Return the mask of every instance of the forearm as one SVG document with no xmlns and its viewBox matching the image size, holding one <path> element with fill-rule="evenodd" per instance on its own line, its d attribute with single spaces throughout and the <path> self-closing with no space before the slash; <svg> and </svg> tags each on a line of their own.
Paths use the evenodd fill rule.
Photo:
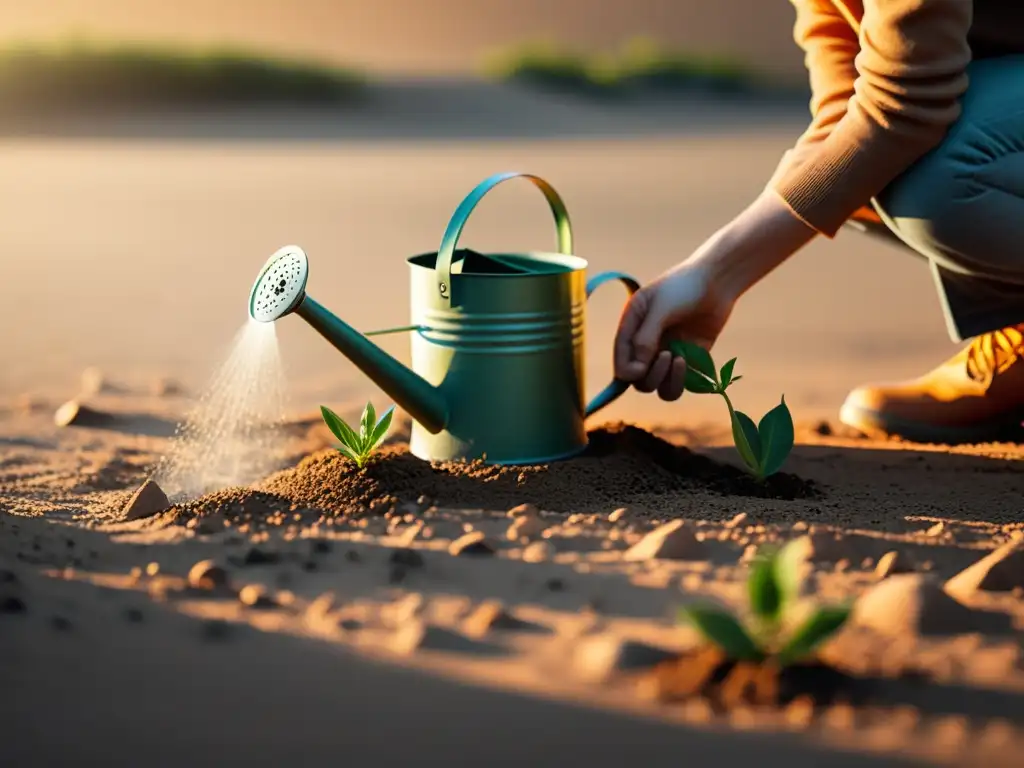
<svg viewBox="0 0 1024 768">
<path fill-rule="evenodd" d="M 756 200 L 728 224 L 713 235 L 689 258 L 706 266 L 715 288 L 731 300 L 737 299 L 815 237 L 817 232 L 798 218 L 776 193 L 766 189 Z"/>
</svg>

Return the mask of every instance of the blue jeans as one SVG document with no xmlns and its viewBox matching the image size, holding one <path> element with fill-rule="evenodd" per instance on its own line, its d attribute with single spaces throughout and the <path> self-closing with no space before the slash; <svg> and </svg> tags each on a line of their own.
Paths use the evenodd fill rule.
<svg viewBox="0 0 1024 768">
<path fill-rule="evenodd" d="M 974 61 L 969 68 L 970 83 L 962 103 L 962 115 L 941 144 L 910 167 L 871 202 L 885 226 L 850 220 L 849 226 L 899 242 L 926 259 L 935 280 L 951 338 L 957 341 L 1024 322 L 1024 55 Z"/>
</svg>

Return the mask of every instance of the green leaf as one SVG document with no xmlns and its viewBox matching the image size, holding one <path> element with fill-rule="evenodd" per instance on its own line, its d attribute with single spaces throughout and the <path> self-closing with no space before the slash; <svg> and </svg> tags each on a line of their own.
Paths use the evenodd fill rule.
<svg viewBox="0 0 1024 768">
<path fill-rule="evenodd" d="M 746 661 L 759 661 L 764 655 L 737 619 L 726 611 L 711 607 L 690 606 L 680 610 L 680 618 L 689 623 L 708 641 L 718 646 L 732 659 Z"/>
<path fill-rule="evenodd" d="M 393 404 L 378 421 L 371 435 L 371 438 L 366 449 L 369 451 L 375 450 L 386 437 L 392 421 L 395 406 Z"/>
<path fill-rule="evenodd" d="M 824 641 L 839 630 L 849 617 L 851 610 L 848 606 L 819 608 L 797 629 L 779 653 L 779 659 L 784 664 L 791 663 L 809 655 Z"/>
<path fill-rule="evenodd" d="M 792 540 L 782 547 L 776 554 L 773 560 L 775 579 L 780 591 L 784 607 L 797 599 L 800 595 L 803 579 L 804 554 L 796 544 L 796 540 Z"/>
<path fill-rule="evenodd" d="M 766 414 L 762 419 L 757 428 L 762 448 L 760 466 L 761 476 L 766 477 L 775 473 L 782 467 L 793 447 L 795 438 L 793 420 L 783 396 L 781 403 Z"/>
<path fill-rule="evenodd" d="M 691 342 L 677 340 L 670 343 L 670 349 L 673 353 L 683 357 L 688 367 L 694 369 L 712 381 L 717 383 L 717 373 L 715 365 L 709 352 L 702 347 Z"/>
<path fill-rule="evenodd" d="M 361 468 L 364 462 L 363 456 L 352 449 L 344 445 L 339 445 L 337 448 L 342 454 L 354 462 L 357 466 Z"/>
<path fill-rule="evenodd" d="M 734 367 L 737 360 L 737 358 L 733 358 L 723 365 L 720 374 L 720 382 L 723 389 L 731 384 L 733 380 L 732 376 Z"/>
<path fill-rule="evenodd" d="M 346 422 L 330 409 L 325 406 L 321 406 L 321 411 L 323 419 L 330 430 L 338 439 L 342 444 L 353 450 L 359 450 L 360 442 L 358 435 L 348 426 Z"/>
<path fill-rule="evenodd" d="M 756 426 L 751 418 L 743 412 L 737 411 L 731 411 L 734 442 L 741 458 L 752 472 L 759 472 L 762 447 Z"/>
<path fill-rule="evenodd" d="M 376 416 L 375 409 L 372 402 L 367 402 L 362 415 L 360 429 L 360 449 L 364 451 L 369 442 L 376 424 Z"/>
<path fill-rule="evenodd" d="M 699 394 L 708 394 L 717 392 L 717 385 L 692 368 L 687 365 L 684 382 L 684 390 Z"/>
<path fill-rule="evenodd" d="M 741 376 L 736 376 L 730 380 L 730 384 L 732 384 L 742 379 L 743 378 L 742 374 Z"/>
<path fill-rule="evenodd" d="M 781 589 L 777 581 L 774 563 L 775 557 L 773 553 L 758 558 L 753 565 L 748 580 L 748 593 L 751 609 L 755 616 L 767 623 L 774 624 L 779 620 L 783 602 Z"/>
</svg>

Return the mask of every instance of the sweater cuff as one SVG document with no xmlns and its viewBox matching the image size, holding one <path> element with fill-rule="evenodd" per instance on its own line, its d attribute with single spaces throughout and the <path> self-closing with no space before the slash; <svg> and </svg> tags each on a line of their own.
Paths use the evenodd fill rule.
<svg viewBox="0 0 1024 768">
<path fill-rule="evenodd" d="M 896 135 L 866 120 L 857 119 L 851 112 L 828 137 L 779 174 L 774 182 L 773 189 L 799 218 L 822 235 L 833 239 L 845 222 L 940 140 L 940 134 L 911 138 Z"/>
</svg>

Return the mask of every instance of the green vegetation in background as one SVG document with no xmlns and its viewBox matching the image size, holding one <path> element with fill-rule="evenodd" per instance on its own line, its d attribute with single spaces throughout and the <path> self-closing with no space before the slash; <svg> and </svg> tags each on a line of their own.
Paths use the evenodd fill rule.
<svg viewBox="0 0 1024 768">
<path fill-rule="evenodd" d="M 665 50 L 652 40 L 637 38 L 629 42 L 615 55 L 588 56 L 547 42 L 532 43 L 496 53 L 484 62 L 484 71 L 487 76 L 504 81 L 519 81 L 543 86 L 596 94 L 608 94 L 625 91 L 632 87 L 641 86 L 671 89 L 701 89 L 720 92 L 730 92 L 774 87 L 738 60 L 727 56 L 694 55 Z"/>
<path fill-rule="evenodd" d="M 362 88 L 362 79 L 351 72 L 312 63 L 275 58 L 229 49 L 191 50 L 138 44 L 106 45 L 77 42 L 53 46 L 11 45 L 0 49 L 0 106 L 13 107 L 109 106 L 234 104 L 268 102 L 301 103 L 336 103 L 350 100 Z"/>
</svg>

